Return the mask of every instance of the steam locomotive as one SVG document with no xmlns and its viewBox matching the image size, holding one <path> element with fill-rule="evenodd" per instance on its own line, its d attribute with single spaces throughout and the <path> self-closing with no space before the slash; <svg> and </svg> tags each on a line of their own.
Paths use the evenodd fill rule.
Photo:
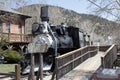
<svg viewBox="0 0 120 80">
<path fill-rule="evenodd" d="M 45 52 L 43 52 L 43 70 L 51 70 L 51 72 L 54 68 L 55 57 L 66 53 L 79 48 L 86 45 L 90 43 L 90 36 L 84 31 L 76 27 L 71 26 L 67 26 L 63 23 L 62 23 L 59 25 L 55 26 L 49 25 L 48 20 L 49 22 L 48 11 L 48 7 L 42 7 L 41 10 L 41 19 L 43 23 L 41 24 L 37 23 L 37 22 L 32 24 L 32 33 L 34 37 L 33 42 L 41 44 L 47 44 L 47 51 Z M 25 74 L 30 72 L 30 55 L 28 50 L 28 54 L 25 54 L 24 62 L 21 63 L 22 69 L 22 74 Z M 38 71 L 39 65 L 39 58 L 38 54 L 40 53 L 35 53 L 35 69 L 33 70 Z"/>
</svg>

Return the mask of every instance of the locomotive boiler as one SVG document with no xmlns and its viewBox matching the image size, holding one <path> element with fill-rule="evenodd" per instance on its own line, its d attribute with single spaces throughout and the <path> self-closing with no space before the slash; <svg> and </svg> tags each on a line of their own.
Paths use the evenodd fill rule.
<svg viewBox="0 0 120 80">
<path fill-rule="evenodd" d="M 86 39 L 87 36 L 88 40 L 91 38 L 86 34 L 86 32 L 78 28 L 71 26 L 67 26 L 63 23 L 62 23 L 59 25 L 54 26 L 50 25 L 49 25 L 48 21 L 49 23 L 48 11 L 48 7 L 42 7 L 41 10 L 41 16 L 42 24 L 37 23 L 37 22 L 32 24 L 32 33 L 34 37 L 33 41 L 39 43 L 43 44 L 47 44 L 48 48 L 47 47 L 47 52 L 44 52 L 43 55 L 43 70 L 49 70 L 53 71 L 55 65 L 54 61 L 55 63 L 55 57 L 66 53 L 79 48 L 86 45 L 87 44 L 85 43 L 89 43 L 89 41 L 87 42 Z M 22 74 L 25 74 L 30 72 L 30 57 L 29 50 L 28 53 L 23 57 L 25 57 L 23 61 L 21 62 L 22 70 Z M 34 68 L 35 72 L 38 71 L 39 65 L 40 65 L 38 61 L 39 61 L 39 57 L 38 54 L 40 53 L 35 53 L 35 66 Z"/>
</svg>

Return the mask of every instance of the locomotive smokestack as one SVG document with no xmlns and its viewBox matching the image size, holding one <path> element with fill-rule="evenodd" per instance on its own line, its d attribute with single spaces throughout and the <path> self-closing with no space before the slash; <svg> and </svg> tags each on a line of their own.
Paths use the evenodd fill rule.
<svg viewBox="0 0 120 80">
<path fill-rule="evenodd" d="M 49 17 L 48 6 L 44 6 L 42 7 L 41 8 L 41 14 L 40 18 L 41 16 L 41 21 L 47 21 L 48 22 L 49 21 Z"/>
<path fill-rule="evenodd" d="M 55 56 L 59 55 L 57 54 L 57 39 L 55 38 L 55 35 L 53 34 L 52 30 L 51 30 L 50 25 L 48 24 L 48 21 L 49 21 L 49 10 L 48 10 L 48 6 L 41 7 L 41 21 L 43 21 L 43 23 L 45 27 L 44 32 L 48 33 L 49 32 L 51 34 L 54 41 L 54 48 L 55 48 Z M 47 31 L 48 31 L 48 32 Z"/>
</svg>

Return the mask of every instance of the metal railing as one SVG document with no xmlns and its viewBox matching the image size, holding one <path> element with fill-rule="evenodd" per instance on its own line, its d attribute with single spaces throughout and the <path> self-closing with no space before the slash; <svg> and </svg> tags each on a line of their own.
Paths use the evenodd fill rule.
<svg viewBox="0 0 120 80">
<path fill-rule="evenodd" d="M 108 48 L 105 52 L 105 54 L 102 58 L 101 56 L 101 61 L 102 65 L 100 65 L 104 68 L 112 68 L 113 67 L 113 63 L 116 61 L 117 57 L 117 49 L 116 45 L 113 44 L 113 45 Z"/>
<path fill-rule="evenodd" d="M 56 61 L 55 59 L 56 63 L 56 67 L 55 69 L 56 75 L 56 80 L 57 80 L 64 75 L 73 69 L 87 59 L 97 54 L 98 49 L 96 48 L 98 47 L 92 46 L 85 46 L 85 47 L 75 50 L 60 56 L 56 57 Z"/>
</svg>

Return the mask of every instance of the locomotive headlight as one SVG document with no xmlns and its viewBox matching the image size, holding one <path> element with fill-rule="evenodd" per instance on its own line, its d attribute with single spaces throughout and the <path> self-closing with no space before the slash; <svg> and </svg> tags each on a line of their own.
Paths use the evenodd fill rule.
<svg viewBox="0 0 120 80">
<path fill-rule="evenodd" d="M 39 52 L 43 53 L 47 52 L 48 48 L 49 48 L 53 46 L 53 42 L 52 37 L 48 34 L 43 34 L 36 36 L 33 40 L 33 42 L 28 45 L 28 52 L 31 53 L 39 53 Z"/>
<path fill-rule="evenodd" d="M 31 53 L 43 53 L 47 52 L 48 46 L 44 38 L 43 38 L 39 35 L 37 36 L 33 39 L 33 42 L 28 44 L 28 52 Z"/>
<path fill-rule="evenodd" d="M 48 48 L 53 46 L 53 41 L 52 37 L 48 34 L 42 34 L 37 36 L 36 36 L 33 41 L 34 43 L 41 44 L 47 44 Z"/>
</svg>

